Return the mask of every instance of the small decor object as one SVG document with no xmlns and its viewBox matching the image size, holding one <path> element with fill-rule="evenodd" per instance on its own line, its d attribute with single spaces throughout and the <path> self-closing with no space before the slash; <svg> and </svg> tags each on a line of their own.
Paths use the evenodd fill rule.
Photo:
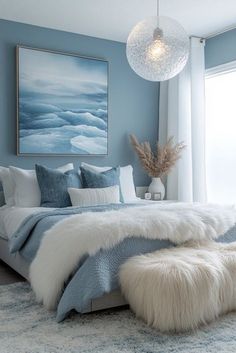
<svg viewBox="0 0 236 353">
<path fill-rule="evenodd" d="M 130 139 L 133 146 L 137 154 L 144 169 L 152 179 L 152 181 L 148 189 L 149 192 L 153 194 L 157 193 L 161 193 L 161 201 L 165 195 L 165 188 L 161 180 L 162 177 L 168 174 L 175 164 L 180 157 L 182 151 L 185 147 L 184 143 L 182 142 L 175 144 L 173 142 L 173 137 L 170 137 L 167 142 L 163 147 L 157 142 L 156 152 L 153 152 L 149 142 L 139 143 L 137 139 L 134 135 L 130 135 Z"/>
<path fill-rule="evenodd" d="M 150 192 L 146 192 L 144 196 L 145 198 L 145 200 L 151 200 L 152 194 Z"/>
<path fill-rule="evenodd" d="M 136 192 L 136 195 L 138 198 L 145 199 L 145 194 L 148 190 L 148 186 L 136 186 L 135 188 Z"/>
<path fill-rule="evenodd" d="M 161 200 L 162 198 L 162 193 L 160 192 L 156 193 L 154 193 L 153 198 L 155 201 Z"/>
<path fill-rule="evenodd" d="M 189 38 L 183 27 L 176 21 L 168 17 L 159 17 L 159 0 L 157 0 L 157 16 L 150 17 L 136 24 L 130 33 L 127 41 L 126 52 L 128 61 L 132 69 L 140 76 L 145 79 L 152 81 L 165 81 L 175 76 L 180 72 L 181 72 L 187 62 L 189 54 Z"/>
<path fill-rule="evenodd" d="M 106 155 L 108 151 L 108 62 L 100 59 L 90 58 L 64 53 L 18 46 L 17 51 L 17 121 L 18 130 L 17 155 L 29 155 L 33 154 L 42 155 Z"/>
</svg>

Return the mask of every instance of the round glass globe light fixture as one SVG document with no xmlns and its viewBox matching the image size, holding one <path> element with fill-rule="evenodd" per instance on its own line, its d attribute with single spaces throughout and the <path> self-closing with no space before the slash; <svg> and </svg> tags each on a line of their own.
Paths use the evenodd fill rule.
<svg viewBox="0 0 236 353">
<path fill-rule="evenodd" d="M 157 16 L 150 17 L 136 24 L 130 33 L 128 37 L 126 48 L 126 53 L 128 61 L 131 67 L 138 75 L 147 80 L 154 81 L 165 81 L 175 76 L 182 71 L 187 62 L 189 54 L 189 38 L 183 27 L 176 21 L 168 17 L 159 16 L 159 0 L 157 3 Z"/>
</svg>

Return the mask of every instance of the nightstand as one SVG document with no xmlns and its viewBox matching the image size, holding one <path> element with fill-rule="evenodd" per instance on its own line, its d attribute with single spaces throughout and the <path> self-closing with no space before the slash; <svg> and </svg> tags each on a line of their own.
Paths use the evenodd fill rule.
<svg viewBox="0 0 236 353">
<path fill-rule="evenodd" d="M 179 201 L 173 200 L 150 200 L 140 199 L 139 202 L 140 204 L 140 202 L 146 204 L 150 203 L 151 204 L 156 203 L 165 205 L 164 204 L 178 203 L 177 202 Z"/>
<path fill-rule="evenodd" d="M 166 203 L 174 203 L 178 201 L 176 200 L 145 200 L 144 196 L 148 189 L 148 186 L 143 186 L 145 187 L 136 187 L 136 196 L 140 198 L 141 198 L 141 200 L 145 202 L 149 202 L 152 203 L 150 202 Z"/>
</svg>

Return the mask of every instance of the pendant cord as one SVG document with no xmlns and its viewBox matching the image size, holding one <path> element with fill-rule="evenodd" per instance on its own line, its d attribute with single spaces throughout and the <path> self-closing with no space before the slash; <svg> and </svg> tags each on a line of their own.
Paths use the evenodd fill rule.
<svg viewBox="0 0 236 353">
<path fill-rule="evenodd" d="M 160 15 L 160 0 L 157 0 L 157 17 L 161 16 Z"/>
<path fill-rule="evenodd" d="M 157 27 L 159 27 L 159 23 L 160 9 L 160 0 L 157 0 Z"/>
</svg>

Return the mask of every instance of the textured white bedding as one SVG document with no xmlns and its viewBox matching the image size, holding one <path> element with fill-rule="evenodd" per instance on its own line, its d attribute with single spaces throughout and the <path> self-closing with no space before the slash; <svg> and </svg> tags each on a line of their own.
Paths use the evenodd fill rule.
<svg viewBox="0 0 236 353">
<path fill-rule="evenodd" d="M 27 208 L 15 207 L 10 207 L 6 205 L 1 207 L 0 208 L 0 235 L 1 237 L 6 239 L 10 239 L 11 237 L 15 232 L 24 220 L 30 215 L 36 212 L 48 211 L 49 209 L 48 208 L 38 207 Z"/>
<path fill-rule="evenodd" d="M 45 211 L 49 211 L 49 208 L 41 207 L 18 207 L 14 206 L 10 207 L 10 206 L 5 205 L 1 207 L 0 208 L 0 237 L 4 238 L 5 239 L 10 239 L 11 237 L 19 227 L 24 220 L 30 215 L 34 213 Z M 156 203 L 154 202 L 148 201 L 137 198 L 137 202 L 139 202 L 145 204 L 150 203 L 148 204 Z M 159 201 L 158 204 L 164 204 L 167 202 L 163 202 Z M 50 208 L 51 211 L 54 208 Z"/>
</svg>

